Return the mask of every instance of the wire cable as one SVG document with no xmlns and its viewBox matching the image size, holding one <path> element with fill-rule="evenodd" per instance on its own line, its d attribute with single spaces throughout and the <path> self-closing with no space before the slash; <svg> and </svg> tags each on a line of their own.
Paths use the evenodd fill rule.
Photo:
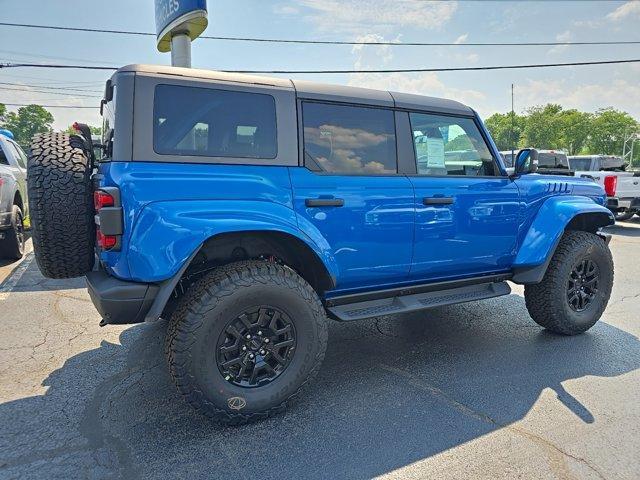
<svg viewBox="0 0 640 480">
<path fill-rule="evenodd" d="M 104 93 L 100 90 L 90 89 L 89 87 L 85 88 L 79 88 L 71 87 L 64 85 L 52 86 L 44 84 L 28 84 L 24 83 L 4 82 L 0 82 L 0 85 L 7 85 L 12 86 L 34 88 L 38 89 L 55 90 L 74 91 L 86 93 Z M 105 84 L 102 80 L 100 83 Z"/>
<path fill-rule="evenodd" d="M 43 105 L 35 103 L 28 104 L 16 103 L 8 103 L 0 102 L 1 103 L 6 106 L 23 107 L 35 105 L 45 108 L 62 108 L 85 109 L 93 109 L 98 110 L 98 107 L 86 106 L 62 105 Z"/>
<path fill-rule="evenodd" d="M 73 93 L 59 92 L 46 90 L 26 89 L 13 88 L 11 87 L 0 86 L 0 91 L 13 91 L 27 93 L 38 93 L 54 95 L 60 95 L 76 97 L 98 98 L 102 98 L 102 96 L 81 94 Z"/>
<path fill-rule="evenodd" d="M 591 61 L 559 63 L 506 65 L 466 67 L 417 68 L 405 69 L 377 69 L 355 70 L 348 69 L 318 70 L 230 70 L 220 69 L 217 71 L 228 73 L 263 74 L 352 74 L 375 73 L 413 73 L 436 72 L 475 71 L 500 70 L 507 69 L 523 69 L 580 66 L 640 63 L 640 59 L 624 59 L 620 60 L 613 60 Z M 116 70 L 116 67 L 79 65 L 54 64 L 8 63 L 0 64 L 0 69 L 25 67 L 34 68 L 73 69 L 100 70 Z"/>
<path fill-rule="evenodd" d="M 640 40 L 614 41 L 550 42 L 403 42 L 381 41 L 348 41 L 287 39 L 219 36 L 202 36 L 198 38 L 210 40 L 244 42 L 295 44 L 336 45 L 342 45 L 353 46 L 357 45 L 384 46 L 561 46 L 584 45 L 629 45 L 640 44 Z M 31 24 L 0 22 L 0 26 L 31 28 L 83 32 L 127 35 L 142 36 L 156 36 L 155 33 L 123 30 L 101 29 Z"/>
</svg>

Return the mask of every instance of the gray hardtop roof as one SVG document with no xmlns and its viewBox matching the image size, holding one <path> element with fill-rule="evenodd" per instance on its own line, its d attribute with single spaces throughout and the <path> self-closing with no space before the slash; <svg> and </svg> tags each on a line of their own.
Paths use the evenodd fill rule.
<svg viewBox="0 0 640 480">
<path fill-rule="evenodd" d="M 410 110 L 425 110 L 434 112 L 464 115 L 473 115 L 473 110 L 464 104 L 451 100 L 426 96 L 349 86 L 313 82 L 302 80 L 293 80 L 276 77 L 258 76 L 210 70 L 154 65 L 133 64 L 122 67 L 117 72 L 133 72 L 154 75 L 166 75 L 201 79 L 264 85 L 274 87 L 295 89 L 298 98 L 391 107 L 395 107 Z"/>
</svg>

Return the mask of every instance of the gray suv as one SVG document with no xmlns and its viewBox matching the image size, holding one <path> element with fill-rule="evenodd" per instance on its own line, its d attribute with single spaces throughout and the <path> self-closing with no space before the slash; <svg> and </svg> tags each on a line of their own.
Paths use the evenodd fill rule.
<svg viewBox="0 0 640 480">
<path fill-rule="evenodd" d="M 5 130 L 0 130 L 0 258 L 20 259 L 23 255 L 25 242 L 24 229 L 24 221 L 28 214 L 28 205 L 26 187 L 26 168 L 27 158 L 23 150 L 12 138 L 11 133 Z"/>
</svg>

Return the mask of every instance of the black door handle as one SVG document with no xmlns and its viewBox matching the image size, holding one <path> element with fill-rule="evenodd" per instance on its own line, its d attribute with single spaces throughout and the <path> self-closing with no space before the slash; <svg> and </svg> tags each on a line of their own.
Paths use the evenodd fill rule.
<svg viewBox="0 0 640 480">
<path fill-rule="evenodd" d="M 454 201 L 453 197 L 427 197 L 423 198 L 423 204 L 426 205 L 449 205 L 454 203 Z"/>
<path fill-rule="evenodd" d="M 342 207 L 344 204 L 344 200 L 340 198 L 320 198 L 314 199 L 308 198 L 304 200 L 307 207 L 327 207 L 331 206 L 338 207 Z"/>
</svg>

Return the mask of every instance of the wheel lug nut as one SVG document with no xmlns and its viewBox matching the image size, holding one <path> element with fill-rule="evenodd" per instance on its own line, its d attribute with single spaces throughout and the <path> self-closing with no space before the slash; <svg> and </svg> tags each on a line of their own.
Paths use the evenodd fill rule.
<svg viewBox="0 0 640 480">
<path fill-rule="evenodd" d="M 246 351 L 247 349 L 246 345 L 245 347 L 244 345 L 242 348 L 243 351 Z"/>
<path fill-rule="evenodd" d="M 262 355 L 265 355 L 266 351 L 265 353 L 265 350 L 260 350 L 260 352 L 258 352 Z"/>
<path fill-rule="evenodd" d="M 269 339 L 267 338 L 265 339 L 264 340 L 265 343 L 269 343 Z"/>
<path fill-rule="evenodd" d="M 254 358 L 254 354 L 252 352 L 250 355 L 249 353 L 249 358 L 253 359 Z"/>
<path fill-rule="evenodd" d="M 250 340 L 251 339 L 251 335 L 249 334 L 247 334 L 246 337 L 246 339 Z"/>
<path fill-rule="evenodd" d="M 258 335 L 262 335 L 262 331 L 258 331 L 257 333 Z"/>
</svg>

